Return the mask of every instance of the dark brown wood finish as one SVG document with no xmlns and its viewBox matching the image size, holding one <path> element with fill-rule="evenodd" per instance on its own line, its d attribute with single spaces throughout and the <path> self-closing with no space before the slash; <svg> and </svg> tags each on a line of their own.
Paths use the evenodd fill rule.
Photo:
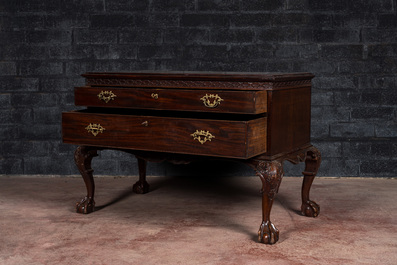
<svg viewBox="0 0 397 265">
<path fill-rule="evenodd" d="M 253 168 L 262 181 L 262 221 L 258 234 L 260 243 L 273 244 L 278 241 L 280 233 L 270 219 L 270 212 L 283 175 L 283 164 L 285 160 L 295 163 L 305 162 L 301 210 L 303 215 L 315 217 L 319 214 L 320 206 L 309 198 L 310 189 L 321 162 L 321 153 L 310 144 L 310 119 L 311 85 L 312 73 L 227 73 L 205 72 L 142 72 L 129 73 L 88 73 L 83 75 L 86 79 L 86 86 L 75 88 L 75 97 L 76 105 L 89 107 L 85 110 L 63 113 L 63 142 L 80 145 L 75 154 L 75 161 L 83 177 L 87 190 L 87 196 L 75 206 L 78 213 L 88 213 L 94 211 L 95 202 L 94 197 L 95 188 L 90 161 L 97 154 L 97 150 L 114 149 L 134 154 L 138 158 L 139 180 L 132 186 L 135 193 L 148 193 L 149 185 L 146 180 L 146 169 L 147 161 L 157 162 L 166 160 L 177 164 L 206 159 L 229 159 L 247 164 Z"/>
</svg>

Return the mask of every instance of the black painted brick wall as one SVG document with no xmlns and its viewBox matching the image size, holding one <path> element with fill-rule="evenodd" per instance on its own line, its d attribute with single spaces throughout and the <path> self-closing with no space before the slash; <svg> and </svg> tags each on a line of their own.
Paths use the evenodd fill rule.
<svg viewBox="0 0 397 265">
<path fill-rule="evenodd" d="M 309 71 L 315 74 L 312 101 L 312 140 L 323 153 L 323 162 L 319 175 L 324 176 L 397 177 L 397 165 L 397 31 L 396 0 L 335 0 L 331 1 L 313 0 L 74 0 L 67 1 L 32 0 L 0 1 L 0 174 L 78 174 L 73 162 L 73 147 L 61 143 L 61 111 L 73 110 L 73 87 L 84 84 L 79 74 L 89 71 L 168 70 L 255 71 Z M 106 151 L 93 161 L 97 174 L 137 174 L 136 163 L 129 155 Z M 176 167 L 168 164 L 150 164 L 149 174 L 189 174 L 200 171 L 201 166 L 196 165 Z M 252 171 L 244 166 L 230 165 L 224 170 L 218 166 L 217 174 L 253 175 Z M 297 167 L 287 166 L 286 175 L 297 175 L 302 169 L 302 165 Z"/>
</svg>

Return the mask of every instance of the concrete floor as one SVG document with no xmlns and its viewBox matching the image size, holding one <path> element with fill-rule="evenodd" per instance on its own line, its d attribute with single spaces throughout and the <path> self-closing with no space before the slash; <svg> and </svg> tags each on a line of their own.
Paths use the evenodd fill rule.
<svg viewBox="0 0 397 265">
<path fill-rule="evenodd" d="M 260 179 L 256 177 L 209 178 L 185 177 L 150 177 L 151 193 L 138 195 L 131 192 L 131 187 L 138 177 L 96 177 L 96 199 L 97 211 L 88 215 L 74 213 L 74 204 L 85 195 L 84 183 L 80 177 L 52 177 L 0 176 L 0 264 L 209 264 L 397 264 L 397 179 L 316 178 L 310 196 L 322 207 L 318 218 L 308 218 L 299 214 L 301 178 L 284 178 L 272 210 L 271 219 L 280 231 L 280 241 L 274 245 L 257 244 L 256 235 L 261 219 Z"/>
</svg>

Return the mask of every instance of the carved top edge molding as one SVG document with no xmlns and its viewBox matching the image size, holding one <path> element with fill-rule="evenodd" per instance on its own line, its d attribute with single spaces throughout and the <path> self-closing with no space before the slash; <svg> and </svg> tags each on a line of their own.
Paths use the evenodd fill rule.
<svg viewBox="0 0 397 265">
<path fill-rule="evenodd" d="M 150 87 L 173 88 L 191 88 L 214 89 L 258 90 L 267 90 L 277 88 L 286 88 L 308 86 L 312 84 L 310 79 L 279 82 L 253 82 L 231 81 L 212 81 L 190 80 L 161 80 L 139 79 L 117 78 L 86 78 L 86 85 L 91 86 L 108 86 L 131 87 Z"/>
</svg>

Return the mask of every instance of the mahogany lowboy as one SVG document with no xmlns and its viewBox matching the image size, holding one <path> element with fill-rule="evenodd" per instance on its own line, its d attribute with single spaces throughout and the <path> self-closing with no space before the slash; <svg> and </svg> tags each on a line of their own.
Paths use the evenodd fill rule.
<svg viewBox="0 0 397 265">
<path fill-rule="evenodd" d="M 310 124 L 311 80 L 314 76 L 309 73 L 229 73 L 207 72 L 135 72 L 131 73 L 88 73 L 83 75 L 86 79 L 86 86 L 75 88 L 75 105 L 88 107 L 83 110 L 62 113 L 63 142 L 79 145 L 75 153 L 75 161 L 86 185 L 88 195 L 76 204 L 76 211 L 80 213 L 89 213 L 95 210 L 95 203 L 94 199 L 95 187 L 91 162 L 98 150 L 115 149 L 133 154 L 138 158 L 139 180 L 132 186 L 135 193 L 145 193 L 149 191 L 149 185 L 146 180 L 146 169 L 147 161 L 162 161 L 166 160 L 176 163 L 188 163 L 195 160 L 210 159 L 229 159 L 250 165 L 262 181 L 262 221 L 258 234 L 259 241 L 268 244 L 275 244 L 279 238 L 279 232 L 270 219 L 271 208 L 283 176 L 283 162 L 287 160 L 295 164 L 305 162 L 304 178 L 302 186 L 302 215 L 317 217 L 321 207 L 309 198 L 310 189 L 321 162 L 321 154 L 310 142 Z"/>
</svg>

